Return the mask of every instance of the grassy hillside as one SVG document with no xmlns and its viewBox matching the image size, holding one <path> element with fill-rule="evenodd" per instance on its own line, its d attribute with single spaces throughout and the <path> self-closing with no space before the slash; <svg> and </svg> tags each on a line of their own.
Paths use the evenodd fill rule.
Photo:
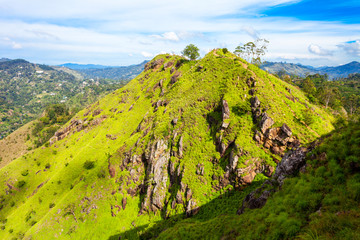
<svg viewBox="0 0 360 240">
<path fill-rule="evenodd" d="M 26 124 L 12 133 L 12 134 L 1 140 L 0 141 L 0 169 L 6 165 L 13 160 L 27 153 L 32 150 L 36 145 L 31 141 L 30 137 L 34 126 L 34 122 L 30 122 Z"/>
<path fill-rule="evenodd" d="M 220 206 L 225 210 L 215 219 L 204 219 L 205 212 L 189 219 L 180 221 L 175 224 L 170 220 L 161 222 L 144 233 L 138 229 L 131 231 L 142 233 L 141 239 L 150 239 L 156 236 L 159 239 L 305 239 L 360 239 L 360 220 L 359 211 L 360 189 L 360 129 L 358 121 L 328 135 L 318 147 L 308 154 L 306 168 L 295 177 L 287 179 L 281 189 L 271 197 L 263 208 L 259 209 L 248 210 L 240 216 L 235 214 L 236 210 L 233 206 L 234 201 L 218 201 L 218 204 L 209 203 L 206 207 L 209 212 Z M 129 232 L 123 235 L 128 236 L 134 233 Z M 229 208 L 233 208 L 232 212 L 225 211 Z M 231 193 L 229 198 L 236 193 Z"/>
<path fill-rule="evenodd" d="M 219 215 L 222 210 L 217 201 L 228 201 L 235 204 L 224 211 L 231 213 L 249 188 L 251 182 L 259 184 L 271 174 L 284 153 L 299 142 L 305 144 L 333 130 L 332 117 L 323 109 L 311 104 L 299 89 L 284 82 L 251 65 L 229 53 L 219 49 L 211 52 L 199 61 L 188 61 L 179 56 L 169 55 L 160 55 L 147 64 L 143 72 L 123 88 L 112 93 L 80 112 L 50 139 L 50 143 L 12 162 L 0 170 L 0 215 L 1 219 L 0 239 L 20 238 L 29 239 L 111 239 L 125 233 L 131 239 L 137 238 L 148 229 L 155 227 L 157 222 L 172 216 L 178 219 L 198 214 L 208 219 Z M 203 214 L 204 209 L 214 202 L 218 209 Z M 260 140 L 254 141 L 255 136 L 261 136 Z"/>
</svg>

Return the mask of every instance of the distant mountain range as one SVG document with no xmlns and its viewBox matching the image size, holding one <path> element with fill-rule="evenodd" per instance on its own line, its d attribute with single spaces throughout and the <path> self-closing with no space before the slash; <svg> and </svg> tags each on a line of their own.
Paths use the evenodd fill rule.
<svg viewBox="0 0 360 240">
<path fill-rule="evenodd" d="M 299 64 L 288 63 L 278 62 L 269 62 L 265 63 L 260 67 L 264 70 L 270 73 L 277 73 L 280 71 L 284 70 L 287 74 L 292 75 L 297 75 L 303 78 L 307 74 L 328 74 L 329 79 L 333 79 L 341 77 L 347 77 L 349 74 L 360 73 L 360 63 L 355 61 L 346 64 L 334 67 L 323 67 L 315 68 L 310 66 L 306 66 Z"/>
<path fill-rule="evenodd" d="M 98 64 L 83 64 L 69 63 L 65 63 L 57 66 L 66 67 L 74 70 L 91 69 L 102 69 L 115 67 L 117 66 L 96 65 Z"/>
<path fill-rule="evenodd" d="M 69 68 L 77 71 L 86 78 L 101 78 L 105 79 L 124 80 L 132 79 L 134 78 L 143 71 L 145 64 L 149 61 L 143 61 L 142 63 L 134 65 L 126 66 L 109 66 L 89 64 L 84 65 L 80 64 L 68 63 L 60 65 L 60 66 Z"/>
</svg>

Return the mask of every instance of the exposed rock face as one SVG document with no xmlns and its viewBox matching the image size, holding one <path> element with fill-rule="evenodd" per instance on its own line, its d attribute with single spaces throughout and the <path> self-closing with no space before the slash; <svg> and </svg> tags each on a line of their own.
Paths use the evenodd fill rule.
<svg viewBox="0 0 360 240">
<path fill-rule="evenodd" d="M 122 200 L 122 206 L 123 210 L 125 210 L 127 203 L 127 199 L 125 196 Z"/>
<path fill-rule="evenodd" d="M 264 206 L 267 200 L 275 190 L 274 189 L 266 190 L 264 189 L 267 187 L 272 187 L 274 186 L 272 181 L 266 180 L 263 185 L 259 188 L 247 195 L 243 201 L 242 206 L 237 212 L 237 214 L 241 214 L 244 213 L 245 209 L 247 208 L 251 209 L 260 208 Z"/>
<path fill-rule="evenodd" d="M 199 212 L 200 208 L 198 207 L 196 202 L 194 201 L 196 200 L 190 199 L 188 202 L 188 203 L 186 207 L 186 216 L 189 217 L 195 215 Z"/>
<path fill-rule="evenodd" d="M 256 95 L 254 98 L 253 96 L 250 100 L 251 106 L 252 108 L 256 108 L 260 107 L 260 103 L 261 104 L 258 98 L 257 97 Z"/>
<path fill-rule="evenodd" d="M 183 156 L 183 136 L 181 136 L 179 140 L 179 144 L 178 153 L 179 158 L 182 158 Z"/>
<path fill-rule="evenodd" d="M 227 128 L 228 127 L 230 122 L 229 123 L 230 115 L 230 110 L 228 104 L 226 100 L 222 100 L 222 119 L 223 119 L 221 127 L 223 128 Z"/>
<path fill-rule="evenodd" d="M 156 69 L 160 68 L 161 64 L 162 65 L 164 61 L 164 59 L 157 59 L 157 60 L 150 62 L 146 63 L 144 69 L 146 71 L 148 71 L 150 69 Z"/>
<path fill-rule="evenodd" d="M 296 173 L 305 165 L 305 160 L 306 154 L 310 149 L 302 147 L 294 149 L 285 154 L 281 161 L 278 165 L 274 174 L 271 179 L 264 182 L 262 186 L 249 194 L 245 198 L 242 204 L 242 207 L 238 210 L 237 214 L 242 214 L 246 208 L 254 209 L 252 208 L 260 208 L 264 206 L 267 200 L 271 195 L 271 194 L 277 190 L 277 186 L 282 186 L 284 179 L 288 176 L 294 175 Z"/>
<path fill-rule="evenodd" d="M 180 72 L 176 72 L 171 78 L 171 79 L 170 83 L 173 84 L 177 82 L 179 77 L 181 76 L 181 73 Z"/>
<path fill-rule="evenodd" d="M 270 128 L 274 123 L 273 119 L 269 117 L 266 113 L 263 113 L 262 116 L 259 126 L 262 133 L 264 134 L 266 131 L 266 130 Z"/>
<path fill-rule="evenodd" d="M 306 154 L 309 150 L 306 148 L 301 147 L 296 149 L 295 149 L 286 153 L 282 160 L 281 161 L 278 165 L 274 174 L 273 177 L 280 185 L 282 185 L 284 180 L 286 177 L 295 174 L 304 164 L 305 166 L 305 160 Z"/>
<path fill-rule="evenodd" d="M 149 209 L 155 211 L 158 209 L 162 209 L 164 205 L 164 201 L 167 189 L 167 184 L 168 176 L 167 169 L 170 157 L 170 153 L 168 150 L 167 141 L 162 140 L 158 140 L 155 144 L 152 145 L 151 150 L 146 159 L 148 163 L 147 174 L 147 181 L 151 184 L 147 186 L 146 195 L 145 199 L 142 205 L 142 209 L 145 210 Z"/>
</svg>

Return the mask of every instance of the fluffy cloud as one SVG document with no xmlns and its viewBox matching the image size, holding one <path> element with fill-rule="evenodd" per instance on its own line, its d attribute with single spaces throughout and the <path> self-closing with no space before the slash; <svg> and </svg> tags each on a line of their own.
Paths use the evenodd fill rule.
<svg viewBox="0 0 360 240">
<path fill-rule="evenodd" d="M 141 55 L 142 55 L 146 58 L 150 58 L 154 56 L 152 53 L 147 52 L 143 51 L 142 53 L 141 51 Z"/>
<path fill-rule="evenodd" d="M 76 59 L 78 62 L 117 65 L 135 64 L 163 50 L 180 54 L 187 44 L 192 43 L 200 47 L 202 56 L 210 49 L 221 47 L 226 47 L 231 51 L 240 43 L 245 43 L 251 41 L 260 36 L 270 41 L 268 48 L 267 60 L 271 61 L 279 58 L 296 59 L 306 59 L 303 63 L 310 64 L 317 63 L 316 59 L 338 59 L 340 64 L 350 60 L 350 55 L 344 54 L 344 50 L 349 53 L 356 51 L 356 44 L 347 43 L 336 50 L 338 43 L 344 43 L 351 39 L 357 39 L 360 31 L 360 24 L 343 24 L 339 22 L 304 21 L 293 18 L 258 16 L 264 8 L 296 2 L 298 0 L 228 0 L 220 1 L 216 0 L 200 1 L 186 0 L 179 2 L 170 2 L 165 0 L 153 1 L 123 1 L 105 0 L 101 2 L 84 0 L 73 1 L 67 0 L 51 2 L 40 0 L 27 1 L 23 0 L 3 0 L 0 9 L 0 50 L 6 58 L 24 57 L 31 61 L 40 61 L 46 63 L 58 64 Z M 2 37 L 8 37 L 12 41 L 3 41 Z M 327 49 L 334 49 L 332 56 Z M 341 48 L 344 57 L 339 58 Z M 12 49 L 22 47 L 21 51 L 12 50 Z M 317 45 L 312 43 L 321 43 L 321 47 Z"/>
<path fill-rule="evenodd" d="M 348 55 L 358 57 L 360 56 L 360 40 L 356 40 L 352 41 L 349 41 L 343 44 L 338 45 L 338 47 L 347 53 Z"/>
<path fill-rule="evenodd" d="M 314 44 L 310 44 L 308 48 L 308 50 L 311 54 L 312 53 L 316 55 L 323 56 L 329 56 L 333 55 L 332 51 L 327 50 L 322 48 L 322 47 L 319 46 Z"/>
<path fill-rule="evenodd" d="M 166 32 L 160 35 L 151 35 L 151 37 L 152 37 L 163 40 L 175 41 L 179 41 L 180 40 L 178 36 L 175 32 Z"/>
</svg>

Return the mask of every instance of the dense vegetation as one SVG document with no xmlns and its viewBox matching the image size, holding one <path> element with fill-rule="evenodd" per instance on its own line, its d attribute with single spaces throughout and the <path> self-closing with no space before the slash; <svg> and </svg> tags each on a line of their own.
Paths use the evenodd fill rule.
<svg viewBox="0 0 360 240">
<path fill-rule="evenodd" d="M 272 76 L 239 58 L 225 49 L 218 49 L 210 52 L 202 60 L 190 61 L 176 55 L 159 55 L 146 65 L 143 72 L 121 89 L 115 91 L 79 112 L 59 130 L 49 142 L 0 169 L 0 239 L 20 238 L 27 239 L 117 239 L 121 235 L 133 239 L 156 236 L 164 229 L 160 223 L 165 219 L 180 221 L 187 216 L 196 215 L 160 235 L 168 238 L 202 236 L 216 237 L 223 233 L 226 237 L 228 229 L 224 223 L 234 220 L 228 226 L 233 228 L 238 217 L 235 213 L 245 195 L 269 176 L 269 172 L 291 147 L 286 145 L 282 152 L 277 152 L 254 141 L 254 134 L 259 130 L 259 123 L 254 116 L 253 101 L 257 99 L 257 109 L 273 120 L 273 129 L 277 130 L 286 125 L 291 131 L 291 139 L 306 144 L 333 130 L 333 118 L 327 109 L 310 102 L 303 92 L 296 87 Z M 67 119 L 66 108 L 49 108 L 41 120 L 46 130 L 47 125 Z M 308 122 L 306 112 L 310 113 L 312 121 Z M 165 222 L 165 226 L 172 227 L 174 223 Z M 275 217 L 279 223 L 284 219 Z M 191 228 L 198 225 L 205 224 L 199 228 Z"/>
<path fill-rule="evenodd" d="M 153 228 L 142 233 L 140 239 L 151 239 L 157 237 L 161 239 L 340 239 L 360 239 L 360 220 L 359 211 L 360 189 L 360 127 L 359 122 L 352 122 L 342 128 L 323 137 L 322 142 L 318 147 L 308 154 L 306 170 L 294 177 L 287 179 L 281 189 L 271 197 L 263 208 L 252 210 L 248 209 L 243 215 L 236 215 L 236 209 L 244 196 L 235 196 L 238 192 L 233 191 L 210 203 L 195 217 L 177 222 L 172 219 L 157 223 Z M 132 232 L 141 231 L 137 229 Z M 131 234 L 130 230 L 127 234 Z"/>
<path fill-rule="evenodd" d="M 329 81 L 327 75 L 314 74 L 316 75 L 309 75 L 305 78 L 297 78 L 293 79 L 286 75 L 280 75 L 280 79 L 281 78 L 302 88 L 309 98 L 313 103 L 320 104 L 326 107 L 331 107 L 331 108 L 339 111 L 343 107 L 345 108 L 348 115 L 352 118 L 359 114 L 360 100 L 360 74 L 352 74 L 345 78 L 341 78 L 335 81 Z M 341 114 L 346 115 L 344 112 Z"/>
<path fill-rule="evenodd" d="M 24 124 L 39 117 L 48 104 L 66 103 L 72 113 L 81 109 L 85 106 L 95 101 L 100 95 L 115 90 L 125 84 L 112 80 L 102 80 L 98 81 L 78 79 L 74 75 L 61 71 L 56 70 L 46 65 L 38 65 L 30 63 L 24 60 L 9 60 L 0 62 L 0 140 Z"/>
</svg>

